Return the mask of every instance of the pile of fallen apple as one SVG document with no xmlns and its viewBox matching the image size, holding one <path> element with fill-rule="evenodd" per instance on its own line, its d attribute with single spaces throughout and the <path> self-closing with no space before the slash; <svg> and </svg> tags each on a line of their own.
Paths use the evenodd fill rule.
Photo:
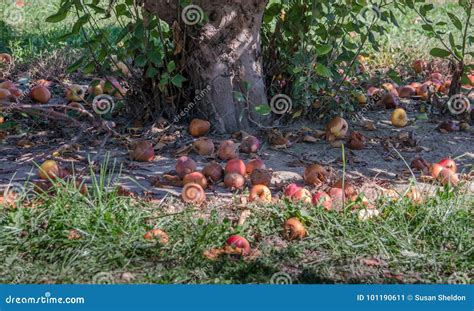
<svg viewBox="0 0 474 311">
<path fill-rule="evenodd" d="M 206 189 L 210 184 L 227 188 L 230 191 L 242 191 L 249 185 L 248 202 L 255 204 L 268 204 L 277 200 L 271 192 L 272 172 L 266 166 L 263 160 L 255 156 L 262 144 L 256 136 L 246 135 L 238 144 L 233 140 L 225 140 L 218 142 L 217 148 L 214 141 L 206 136 L 210 130 L 210 124 L 207 120 L 193 119 L 189 126 L 189 133 L 194 139 L 192 149 L 201 156 L 214 159 L 199 171 L 197 164 L 191 157 L 183 156 L 176 160 L 174 180 L 182 187 L 181 197 L 184 202 L 198 206 L 206 201 Z M 379 212 L 369 200 L 359 194 L 355 186 L 351 181 L 341 177 L 331 178 L 331 169 L 315 163 L 305 167 L 304 176 L 305 185 L 289 184 L 282 189 L 282 196 L 287 200 L 323 208 L 329 211 L 340 211 L 350 204 L 353 211 L 357 211 L 359 219 L 364 220 L 377 216 Z M 391 117 L 391 123 L 397 127 L 405 127 L 409 121 L 406 112 L 400 105 L 399 98 L 416 98 L 427 99 L 431 91 L 446 93 L 451 82 L 439 73 L 432 73 L 424 83 L 414 83 L 400 87 L 390 83 L 383 84 L 382 88 L 370 87 L 366 94 L 388 108 L 395 108 Z M 77 84 L 67 87 L 65 96 L 71 109 L 83 110 L 86 94 L 97 96 L 101 94 L 109 94 L 119 98 L 126 92 L 116 79 L 107 78 L 108 83 L 103 79 L 94 80 L 87 90 Z M 437 163 L 432 164 L 419 157 L 412 161 L 412 168 L 420 170 L 445 186 L 456 186 L 459 182 L 456 164 L 452 159 L 444 159 Z M 365 148 L 366 140 L 362 134 L 354 131 L 349 135 L 349 125 L 342 117 L 335 117 L 326 125 L 325 132 L 326 139 L 330 142 L 347 140 L 348 148 L 359 150 Z M 42 182 L 36 184 L 39 190 L 48 191 L 53 188 L 51 182 L 56 179 L 72 178 L 83 194 L 87 194 L 87 188 L 80 178 L 73 176 L 55 161 L 49 159 L 39 167 L 38 175 Z M 248 241 L 243 236 L 233 235 L 227 241 L 223 248 L 210 250 L 205 254 L 208 258 L 216 258 L 220 255 L 237 253 L 245 256 L 250 254 L 251 249 Z M 155 157 L 154 144 L 150 141 L 136 141 L 129 146 L 131 160 L 150 163 Z M 308 234 L 300 219 L 290 218 L 283 225 L 283 235 L 290 240 L 302 239 Z M 41 80 L 29 92 L 30 97 L 35 103 L 46 104 L 51 100 L 50 82 Z M 16 100 L 23 94 L 12 81 L 5 81 L 0 84 L 0 100 Z M 170 239 L 162 229 L 153 229 L 145 234 L 144 238 L 166 244 Z M 404 195 L 418 205 L 423 202 L 422 195 L 416 187 L 411 187 Z M 399 199 L 400 195 L 392 190 L 387 190 L 384 194 L 392 199 Z M 416 72 L 423 72 L 425 64 L 416 61 L 413 66 Z M 361 94 L 358 98 L 360 105 L 367 105 L 367 97 Z M 251 159 L 246 164 L 238 153 L 250 155 Z M 2 199 L 11 203 L 15 197 L 8 197 Z M 470 79 L 474 84 L 474 75 L 470 75 Z"/>
<path fill-rule="evenodd" d="M 94 79 L 89 86 L 84 87 L 80 85 L 74 84 L 66 86 L 65 91 L 65 98 L 68 102 L 66 109 L 85 111 L 83 104 L 87 103 L 86 96 L 87 94 L 93 97 L 105 94 L 112 96 L 120 100 L 127 91 L 115 77 L 105 77 L 107 78 Z M 53 82 L 42 79 L 35 82 L 33 86 L 28 92 L 21 91 L 15 83 L 9 80 L 6 80 L 0 83 L 0 101 L 6 101 L 15 102 L 27 95 L 28 95 L 35 104 L 45 104 L 49 103 L 52 97 L 50 89 Z M 13 60 L 11 56 L 7 54 L 0 54 L 0 63 L 11 63 Z"/>
<path fill-rule="evenodd" d="M 179 185 L 183 186 L 181 197 L 184 202 L 197 205 L 203 204 L 206 200 L 206 188 L 211 184 L 224 187 L 233 192 L 241 192 L 248 185 L 250 189 L 247 200 L 253 204 L 268 204 L 278 200 L 272 193 L 271 187 L 272 177 L 272 172 L 266 168 L 264 161 L 255 156 L 260 147 L 259 139 L 251 135 L 244 136 L 239 144 L 231 140 L 224 140 L 218 143 L 217 149 L 213 140 L 204 136 L 210 131 L 210 122 L 194 118 L 189 127 L 189 133 L 196 139 L 193 143 L 193 150 L 198 154 L 205 157 L 217 157 L 199 171 L 197 163 L 191 158 L 187 156 L 183 156 L 177 159 L 174 174 L 180 183 L 173 182 L 174 186 Z M 336 181 L 328 184 L 332 170 L 314 162 L 305 168 L 303 176 L 305 185 L 291 184 L 283 187 L 282 198 L 304 205 L 318 207 L 330 211 L 342 211 L 345 206 L 351 206 L 352 211 L 357 212 L 359 220 L 366 220 L 376 217 L 380 213 L 370 201 L 359 193 L 353 183 L 349 180 L 341 178 L 331 178 Z M 438 163 L 430 164 L 418 158 L 413 161 L 414 168 L 419 168 L 418 162 L 422 161 L 435 180 L 446 186 L 456 186 L 459 182 L 456 165 L 452 159 L 444 159 Z M 206 251 L 205 256 L 213 260 L 223 254 L 233 254 L 238 253 L 244 256 L 250 254 L 250 246 L 248 241 L 242 236 L 235 235 L 230 237 L 224 247 Z M 289 240 L 296 240 L 304 238 L 307 234 L 306 228 L 298 218 L 291 218 L 283 223 L 283 236 Z M 344 139 L 347 135 L 348 125 L 344 119 L 336 117 L 326 125 L 326 137 L 328 141 Z M 131 158 L 137 161 L 152 161 L 154 157 L 152 142 L 143 141 L 136 144 L 131 151 Z M 410 187 L 404 195 L 416 205 L 423 204 L 423 194 L 415 187 Z M 388 188 L 383 195 L 392 200 L 398 200 L 403 196 Z M 246 164 L 238 154 L 250 154 L 250 159 Z M 161 239 L 165 233 L 159 229 L 155 229 Z M 151 231 L 146 236 L 149 240 L 154 236 Z M 309 189 L 320 189 L 312 193 Z"/>
<path fill-rule="evenodd" d="M 367 105 L 369 98 L 378 105 L 385 107 L 387 109 L 395 109 L 392 113 L 390 120 L 395 127 L 405 127 L 408 123 L 408 119 L 407 114 L 400 99 L 412 99 L 425 101 L 429 101 L 433 94 L 447 95 L 451 85 L 451 80 L 439 72 L 429 72 L 426 62 L 421 60 L 417 60 L 412 63 L 412 68 L 416 74 L 426 74 L 426 79 L 423 83 L 417 82 L 413 82 L 407 85 L 399 86 L 395 83 L 383 83 L 381 87 L 371 86 L 367 89 L 367 94 L 359 94 L 357 98 L 359 105 L 363 107 Z M 470 127 L 468 122 L 457 122 L 450 120 L 442 122 L 439 126 L 440 131 L 449 132 L 463 130 L 468 130 Z M 462 85 L 463 90 L 471 90 L 474 86 L 474 70 L 467 74 L 469 82 L 467 85 Z M 474 112 L 471 108 L 467 99 L 464 103 L 466 107 L 458 109 L 467 113 L 471 113 L 471 119 L 473 118 Z"/>
</svg>

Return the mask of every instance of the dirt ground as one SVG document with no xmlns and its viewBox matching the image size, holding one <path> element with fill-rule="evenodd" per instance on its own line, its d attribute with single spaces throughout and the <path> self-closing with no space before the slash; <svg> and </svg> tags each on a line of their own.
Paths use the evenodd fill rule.
<svg viewBox="0 0 474 311">
<path fill-rule="evenodd" d="M 368 111 L 362 116 L 374 124 L 376 129 L 368 129 L 365 121 L 350 122 L 350 130 L 360 131 L 367 139 L 367 148 L 358 151 L 346 149 L 346 172 L 348 177 L 370 197 L 370 193 L 380 189 L 392 187 L 401 191 L 405 188 L 412 176 L 408 166 L 415 157 L 422 157 L 431 163 L 449 156 L 456 160 L 460 172 L 466 173 L 471 172 L 474 164 L 474 131 L 470 129 L 466 131 L 443 133 L 438 130 L 439 118 L 432 117 L 428 120 L 415 120 L 416 108 L 407 109 L 411 121 L 407 127 L 399 129 L 393 127 L 389 122 L 391 110 Z M 139 163 L 130 161 L 126 148 L 112 139 L 105 140 L 101 137 L 94 138 L 89 137 L 78 141 L 79 148 L 78 152 L 64 152 L 57 158 L 67 169 L 79 171 L 85 170 L 89 158 L 100 164 L 109 153 L 109 167 L 115 167 L 115 177 L 121 169 L 119 184 L 136 193 L 161 198 L 168 194 L 179 196 L 181 189 L 173 187 L 158 188 L 153 186 L 156 177 L 173 170 L 175 165 L 175 151 L 193 143 L 187 134 L 168 144 L 158 143 L 158 138 L 164 135 L 154 132 L 157 155 L 152 163 Z M 37 180 L 36 166 L 51 156 L 61 146 L 71 143 L 71 138 L 77 136 L 74 127 L 62 129 L 62 133 L 47 131 L 45 126 L 39 126 L 22 135 L 8 136 L 0 142 L 0 190 L 6 188 L 9 183 L 21 184 Z M 268 168 L 272 169 L 274 190 L 279 190 L 283 184 L 291 182 L 303 182 L 304 163 L 317 162 L 332 168 L 334 176 L 340 176 L 343 168 L 341 148 L 332 146 L 322 137 L 309 142 L 297 142 L 284 149 L 276 149 L 263 139 L 263 145 L 258 155 L 264 160 Z M 313 134 L 324 128 L 323 124 L 313 124 L 306 122 L 283 130 L 287 132 L 301 132 L 303 127 L 305 132 Z M 189 155 L 198 163 L 200 169 L 210 161 L 190 151 Z M 221 196 L 231 198 L 231 194 L 221 187 L 211 187 L 209 191 L 217 193 Z M 431 185 L 419 183 L 423 187 L 431 190 Z M 245 161 L 250 158 L 246 155 L 240 155 Z M 213 137 L 216 142 L 224 137 Z"/>
</svg>

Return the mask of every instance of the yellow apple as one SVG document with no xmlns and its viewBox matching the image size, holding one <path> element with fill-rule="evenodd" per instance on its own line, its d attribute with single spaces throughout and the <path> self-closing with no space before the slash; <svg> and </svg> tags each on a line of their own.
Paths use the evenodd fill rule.
<svg viewBox="0 0 474 311">
<path fill-rule="evenodd" d="M 404 127 L 407 125 L 408 121 L 408 117 L 406 111 L 402 108 L 398 108 L 394 110 L 391 117 L 391 123 L 396 127 Z"/>
</svg>

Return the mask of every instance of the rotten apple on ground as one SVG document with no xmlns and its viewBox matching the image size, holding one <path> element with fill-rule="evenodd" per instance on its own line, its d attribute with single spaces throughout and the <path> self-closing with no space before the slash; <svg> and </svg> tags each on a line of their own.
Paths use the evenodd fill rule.
<svg viewBox="0 0 474 311">
<path fill-rule="evenodd" d="M 394 109 L 400 106 L 400 104 L 398 96 L 397 96 L 392 93 L 386 93 L 382 98 L 379 103 L 387 109 Z"/>
<path fill-rule="evenodd" d="M 321 191 L 316 193 L 312 196 L 312 204 L 316 206 L 320 205 L 324 207 L 327 210 L 331 210 L 332 208 L 332 200 L 330 196 L 325 192 Z"/>
<path fill-rule="evenodd" d="M 394 110 L 391 116 L 391 123 L 396 127 L 400 127 L 398 128 L 404 127 L 407 125 L 408 121 L 408 117 L 406 111 L 402 108 L 398 108 Z"/>
<path fill-rule="evenodd" d="M 224 177 L 224 170 L 220 164 L 214 161 L 213 161 L 209 163 L 203 168 L 202 172 L 207 179 L 212 183 L 218 182 L 220 180 Z"/>
<path fill-rule="evenodd" d="M 358 94 L 357 97 L 357 101 L 360 106 L 366 106 L 367 104 L 367 97 L 363 94 Z"/>
<path fill-rule="evenodd" d="M 226 161 L 237 157 L 237 145 L 231 140 L 225 140 L 220 143 L 220 145 L 218 151 L 218 157 L 222 160 Z"/>
<path fill-rule="evenodd" d="M 262 185 L 269 186 L 271 182 L 272 177 L 272 173 L 269 171 L 265 169 L 254 169 L 250 175 L 250 180 L 253 186 L 254 185 Z"/>
<path fill-rule="evenodd" d="M 255 169 L 265 169 L 266 167 L 264 161 L 258 158 L 257 159 L 253 159 L 248 162 L 246 166 L 246 172 L 249 176 Z"/>
<path fill-rule="evenodd" d="M 84 101 L 85 92 L 83 88 L 79 85 L 74 84 L 74 85 L 69 86 L 66 91 L 66 95 L 65 97 L 68 101 L 73 102 L 79 102 Z"/>
<path fill-rule="evenodd" d="M 296 184 L 292 183 L 287 186 L 286 187 L 284 190 L 284 196 L 291 198 L 301 187 Z"/>
<path fill-rule="evenodd" d="M 126 94 L 126 90 L 125 90 L 117 79 L 113 77 L 107 77 L 104 82 L 103 88 L 103 92 L 110 95 L 120 99 L 121 98 Z"/>
<path fill-rule="evenodd" d="M 205 120 L 199 119 L 193 119 L 190 124 L 189 127 L 189 131 L 191 135 L 192 136 L 196 138 L 204 136 L 209 132 L 210 128 L 210 122 Z"/>
<path fill-rule="evenodd" d="M 237 249 L 240 250 L 243 256 L 247 256 L 251 253 L 251 248 L 249 242 L 243 237 L 239 235 L 232 235 L 226 240 L 226 244 L 229 246 Z"/>
<path fill-rule="evenodd" d="M 149 162 L 153 161 L 155 157 L 154 148 L 152 143 L 148 141 L 138 141 L 140 142 L 135 142 L 132 147 L 130 154 L 133 161 L 144 162 Z"/>
<path fill-rule="evenodd" d="M 356 131 L 352 132 L 349 139 L 348 146 L 350 149 L 357 150 L 361 150 L 365 148 L 366 144 L 366 138 L 360 133 Z"/>
<path fill-rule="evenodd" d="M 10 91 L 6 89 L 1 89 L 0 87 L 0 100 L 9 100 L 12 95 Z"/>
<path fill-rule="evenodd" d="M 240 146 L 240 151 L 247 154 L 254 153 L 256 153 L 260 147 L 260 141 L 254 136 L 249 135 L 244 138 Z"/>
<path fill-rule="evenodd" d="M 1 53 L 0 56 L 0 63 L 9 64 L 11 64 L 13 61 L 13 59 L 11 55 L 6 53 Z"/>
<path fill-rule="evenodd" d="M 442 166 L 444 168 L 446 168 L 454 172 L 455 173 L 457 173 L 457 166 L 455 162 L 455 161 L 450 158 L 445 158 L 438 162 L 438 164 Z"/>
<path fill-rule="evenodd" d="M 48 102 L 51 98 L 51 94 L 48 88 L 44 86 L 40 85 L 38 85 L 33 87 L 30 91 L 30 97 L 33 101 L 44 104 L 48 103 Z"/>
<path fill-rule="evenodd" d="M 196 140 L 193 144 L 193 148 L 199 155 L 204 156 L 210 156 L 214 153 L 215 149 L 214 143 L 213 142 L 210 138 L 204 137 L 200 137 L 200 138 Z"/>
<path fill-rule="evenodd" d="M 303 224 L 296 218 L 289 218 L 291 219 L 286 220 L 283 226 L 283 234 L 286 239 L 291 240 L 299 240 L 303 239 L 306 235 L 307 233 L 305 228 Z"/>
<path fill-rule="evenodd" d="M 12 81 L 7 80 L 1 83 L 0 84 L 0 90 L 2 89 L 7 91 L 11 94 L 7 95 L 12 97 L 19 98 L 22 94 L 22 93 Z M 0 100 L 5 99 L 5 97 L 2 98 L 2 95 L 0 95 Z"/>
<path fill-rule="evenodd" d="M 53 160 L 46 160 L 39 168 L 38 173 L 38 177 L 43 180 L 48 180 L 57 178 L 61 178 L 62 173 L 61 170 L 62 170 L 57 162 Z"/>
<path fill-rule="evenodd" d="M 166 245 L 169 241 L 169 237 L 167 233 L 164 231 L 160 229 L 152 229 L 144 234 L 144 238 L 147 240 L 158 240 L 160 244 Z"/>
<path fill-rule="evenodd" d="M 301 188 L 295 192 L 291 198 L 294 200 L 305 203 L 306 204 L 310 204 L 312 200 L 312 199 L 310 191 L 304 188 Z"/>
<path fill-rule="evenodd" d="M 228 161 L 225 167 L 225 172 L 226 174 L 235 173 L 242 175 L 245 175 L 246 171 L 246 166 L 244 162 L 242 160 L 238 159 L 232 159 Z"/>
<path fill-rule="evenodd" d="M 415 72 L 416 73 L 418 74 L 423 72 L 425 70 L 426 66 L 426 62 L 422 60 L 416 60 L 412 63 L 412 67 Z"/>
<path fill-rule="evenodd" d="M 330 188 L 329 193 L 330 198 L 331 196 L 332 203 L 332 207 L 338 210 L 342 208 L 343 203 L 346 201 L 346 197 L 343 190 L 340 188 L 336 188 L 332 187 L 334 188 Z"/>
<path fill-rule="evenodd" d="M 200 172 L 193 172 L 184 176 L 183 181 L 183 185 L 189 184 L 190 183 L 194 183 L 198 184 L 204 189 L 208 188 L 207 187 L 207 180 L 205 176 Z"/>
<path fill-rule="evenodd" d="M 231 191 L 244 189 L 245 183 L 245 177 L 237 173 L 229 173 L 231 174 L 226 174 L 224 178 L 224 182 L 225 186 L 231 190 Z"/>
<path fill-rule="evenodd" d="M 263 185 L 259 184 L 261 185 L 254 185 L 250 191 L 249 198 L 249 202 L 252 202 L 257 201 L 263 203 L 270 203 L 272 199 L 272 195 L 270 190 L 267 186 Z"/>
<path fill-rule="evenodd" d="M 357 191 L 356 188 L 352 182 L 346 178 L 346 179 L 341 178 L 332 185 L 332 188 L 344 189 L 345 195 L 345 196 L 349 198 L 353 197 L 357 195 Z"/>
<path fill-rule="evenodd" d="M 329 173 L 322 165 L 316 164 L 312 164 L 305 168 L 304 177 L 305 183 L 309 185 L 316 185 L 316 186 L 321 184 L 326 180 Z"/>
<path fill-rule="evenodd" d="M 176 168 L 175 168 L 178 175 L 181 179 L 186 175 L 195 171 L 196 171 L 197 167 L 196 162 L 190 158 L 186 156 L 183 156 L 178 159 L 176 164 Z"/>
<path fill-rule="evenodd" d="M 411 98 L 411 97 L 416 95 L 416 88 L 410 85 L 405 85 L 407 86 L 403 86 L 398 89 L 399 97 L 402 98 Z"/>
<path fill-rule="evenodd" d="M 88 93 L 94 96 L 98 96 L 104 94 L 104 90 L 105 80 L 101 79 L 94 79 L 90 84 L 88 89 Z"/>
<path fill-rule="evenodd" d="M 340 117 L 334 117 L 326 126 L 326 139 L 329 141 L 333 141 L 339 139 L 341 139 L 345 137 L 348 131 L 348 125 L 347 121 Z"/>
</svg>

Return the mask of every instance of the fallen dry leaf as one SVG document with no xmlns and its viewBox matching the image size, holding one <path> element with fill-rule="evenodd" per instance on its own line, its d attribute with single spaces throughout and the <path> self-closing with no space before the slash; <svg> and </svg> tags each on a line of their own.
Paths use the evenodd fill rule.
<svg viewBox="0 0 474 311">
<path fill-rule="evenodd" d="M 364 258 L 366 259 L 361 259 L 361 263 L 367 266 L 375 266 L 377 267 L 382 266 L 386 266 L 387 264 L 386 262 L 378 258 Z"/>
<path fill-rule="evenodd" d="M 82 238 L 82 237 L 78 232 L 77 230 L 73 229 L 71 230 L 70 231 L 68 235 L 68 240 L 78 240 Z"/>
</svg>

